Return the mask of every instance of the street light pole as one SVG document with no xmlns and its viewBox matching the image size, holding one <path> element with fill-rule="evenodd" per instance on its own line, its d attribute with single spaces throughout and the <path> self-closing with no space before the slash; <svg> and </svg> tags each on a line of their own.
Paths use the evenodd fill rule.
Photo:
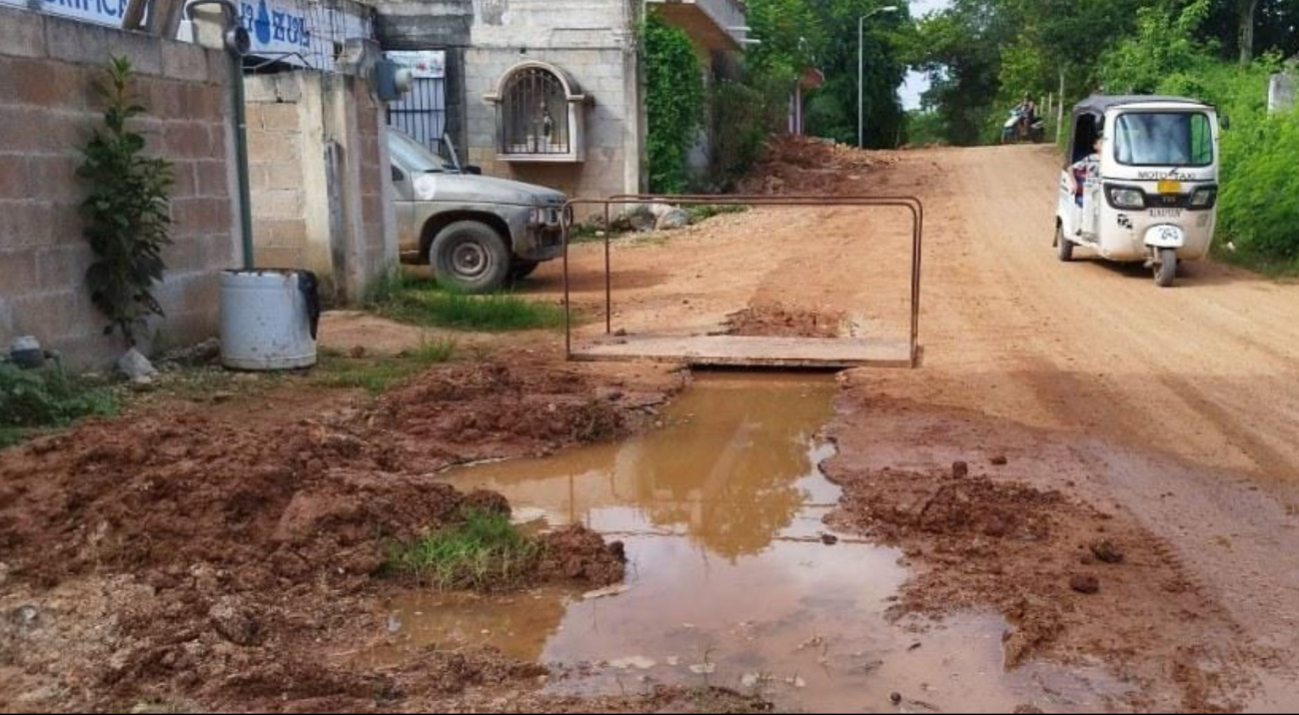
<svg viewBox="0 0 1299 715">
<path fill-rule="evenodd" d="M 859 148 L 864 148 L 864 26 L 866 20 L 880 13 L 893 13 L 898 11 L 898 6 L 885 6 L 874 10 L 864 15 L 859 18 L 859 31 L 858 35 L 859 43 L 858 112 L 859 116 L 858 129 L 858 142 Z"/>
</svg>

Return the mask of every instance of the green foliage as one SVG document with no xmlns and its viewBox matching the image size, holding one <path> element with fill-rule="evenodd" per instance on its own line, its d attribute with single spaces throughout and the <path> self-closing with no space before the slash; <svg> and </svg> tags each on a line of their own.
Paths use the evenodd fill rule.
<svg viewBox="0 0 1299 715">
<path fill-rule="evenodd" d="M 788 106 L 788 90 L 790 85 L 774 76 L 749 68 L 739 80 L 722 79 L 714 83 L 709 94 L 710 144 L 708 179 L 714 190 L 731 191 L 737 182 L 747 174 L 761 156 L 768 136 L 784 123 Z"/>
<path fill-rule="evenodd" d="M 650 190 L 654 193 L 670 194 L 685 193 L 689 183 L 689 156 L 699 137 L 698 133 L 704 117 L 705 101 L 703 70 L 689 35 L 682 30 L 668 25 L 651 13 L 644 26 L 644 43 L 646 82 L 646 103 L 648 116 L 647 145 Z"/>
<path fill-rule="evenodd" d="M 59 367 L 42 370 L 22 370 L 12 365 L 0 364 L 0 448 L 15 443 L 29 430 L 65 426 L 80 418 L 88 416 L 109 416 L 117 411 L 116 401 L 110 392 L 103 386 L 87 380 L 69 376 Z"/>
<path fill-rule="evenodd" d="M 389 551 L 385 571 L 391 575 L 408 575 L 433 588 L 440 590 L 497 590 L 518 587 L 532 574 L 543 552 L 543 544 L 524 535 L 512 524 L 508 515 L 492 512 L 472 510 L 467 512 L 463 523 L 436 531 L 412 542 L 395 546 Z"/>
<path fill-rule="evenodd" d="M 1100 70 L 1106 92 L 1112 94 L 1143 94 L 1156 92 L 1167 80 L 1181 73 L 1192 72 L 1213 60 L 1209 48 L 1196 39 L 1196 33 L 1208 15 L 1211 0 L 1195 0 L 1177 12 L 1161 5 L 1138 9 L 1136 33 L 1123 41 L 1111 52 L 1102 58 Z"/>
<path fill-rule="evenodd" d="M 448 362 L 455 354 L 457 343 L 451 339 L 422 339 L 419 345 L 394 357 L 352 358 L 337 354 L 323 354 L 312 379 L 314 383 L 325 387 L 363 389 L 373 395 L 382 394 L 394 386 L 434 365 Z"/>
<path fill-rule="evenodd" d="M 862 105 L 864 109 L 864 144 L 869 147 L 881 148 L 895 146 L 904 124 L 904 115 L 896 90 L 903 83 L 906 68 L 901 57 L 901 49 L 912 28 L 906 3 L 893 0 L 809 0 L 824 34 L 823 44 L 814 62 L 826 77 L 826 84 L 809 99 L 806 121 L 809 134 L 852 144 L 858 143 L 859 71 L 859 50 L 864 61 Z M 899 6 L 896 13 L 879 12 L 884 6 Z M 866 18 L 859 46 L 859 20 Z"/>
<path fill-rule="evenodd" d="M 911 146 L 921 147 L 946 145 L 947 139 L 943 119 L 937 112 L 930 110 L 917 110 L 908 113 L 906 127 L 906 143 Z"/>
<path fill-rule="evenodd" d="M 485 295 L 471 295 L 440 287 L 432 281 L 408 275 L 386 288 L 387 301 L 370 304 L 370 309 L 377 314 L 401 322 L 422 326 L 493 332 L 556 328 L 563 324 L 564 314 L 562 307 L 552 304 L 533 301 L 508 293 L 500 293 Z"/>
<path fill-rule="evenodd" d="M 88 193 L 83 205 L 86 222 L 84 233 L 97 257 L 85 275 L 94 305 L 111 321 L 104 333 L 120 330 L 128 346 L 136 345 L 136 331 L 150 315 L 163 315 L 163 310 L 151 292 L 154 284 L 162 279 L 165 267 L 161 250 L 171 243 L 169 196 L 173 183 L 172 165 L 162 159 L 145 156 L 146 137 L 131 128 L 132 121 L 147 111 L 131 99 L 132 67 L 125 57 L 112 58 L 104 82 L 106 101 L 104 128 L 96 131 L 83 150 L 83 163 L 77 171 Z"/>
</svg>

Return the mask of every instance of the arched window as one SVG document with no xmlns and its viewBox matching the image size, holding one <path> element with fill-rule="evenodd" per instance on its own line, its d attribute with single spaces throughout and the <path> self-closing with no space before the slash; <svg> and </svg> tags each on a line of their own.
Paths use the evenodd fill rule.
<svg viewBox="0 0 1299 715">
<path fill-rule="evenodd" d="M 537 161 L 574 162 L 583 160 L 583 109 L 586 99 L 572 78 L 554 66 L 538 62 L 527 62 L 512 68 L 502 79 L 496 92 L 486 98 L 496 106 L 498 153 L 506 161 Z"/>
</svg>

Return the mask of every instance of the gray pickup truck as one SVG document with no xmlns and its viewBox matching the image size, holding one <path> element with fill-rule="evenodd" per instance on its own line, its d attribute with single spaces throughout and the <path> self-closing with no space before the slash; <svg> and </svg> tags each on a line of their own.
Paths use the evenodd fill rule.
<svg viewBox="0 0 1299 715">
<path fill-rule="evenodd" d="M 544 187 L 479 175 L 473 167 L 464 170 L 434 153 L 409 136 L 391 128 L 387 131 L 395 190 L 399 245 L 403 259 L 429 263 L 438 282 L 471 293 L 495 292 L 509 282 L 529 275 L 541 263 L 562 255 L 562 226 L 567 198 L 563 193 Z"/>
</svg>

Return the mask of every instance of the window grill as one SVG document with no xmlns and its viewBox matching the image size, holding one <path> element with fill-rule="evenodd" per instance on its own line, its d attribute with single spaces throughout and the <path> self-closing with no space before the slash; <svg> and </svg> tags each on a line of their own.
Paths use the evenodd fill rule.
<svg viewBox="0 0 1299 715">
<path fill-rule="evenodd" d="M 568 155 L 572 153 L 572 129 L 570 125 L 569 98 L 566 86 L 555 74 L 543 68 L 533 67 L 518 70 L 510 76 L 503 89 L 497 108 L 498 148 L 502 155 Z"/>
</svg>

